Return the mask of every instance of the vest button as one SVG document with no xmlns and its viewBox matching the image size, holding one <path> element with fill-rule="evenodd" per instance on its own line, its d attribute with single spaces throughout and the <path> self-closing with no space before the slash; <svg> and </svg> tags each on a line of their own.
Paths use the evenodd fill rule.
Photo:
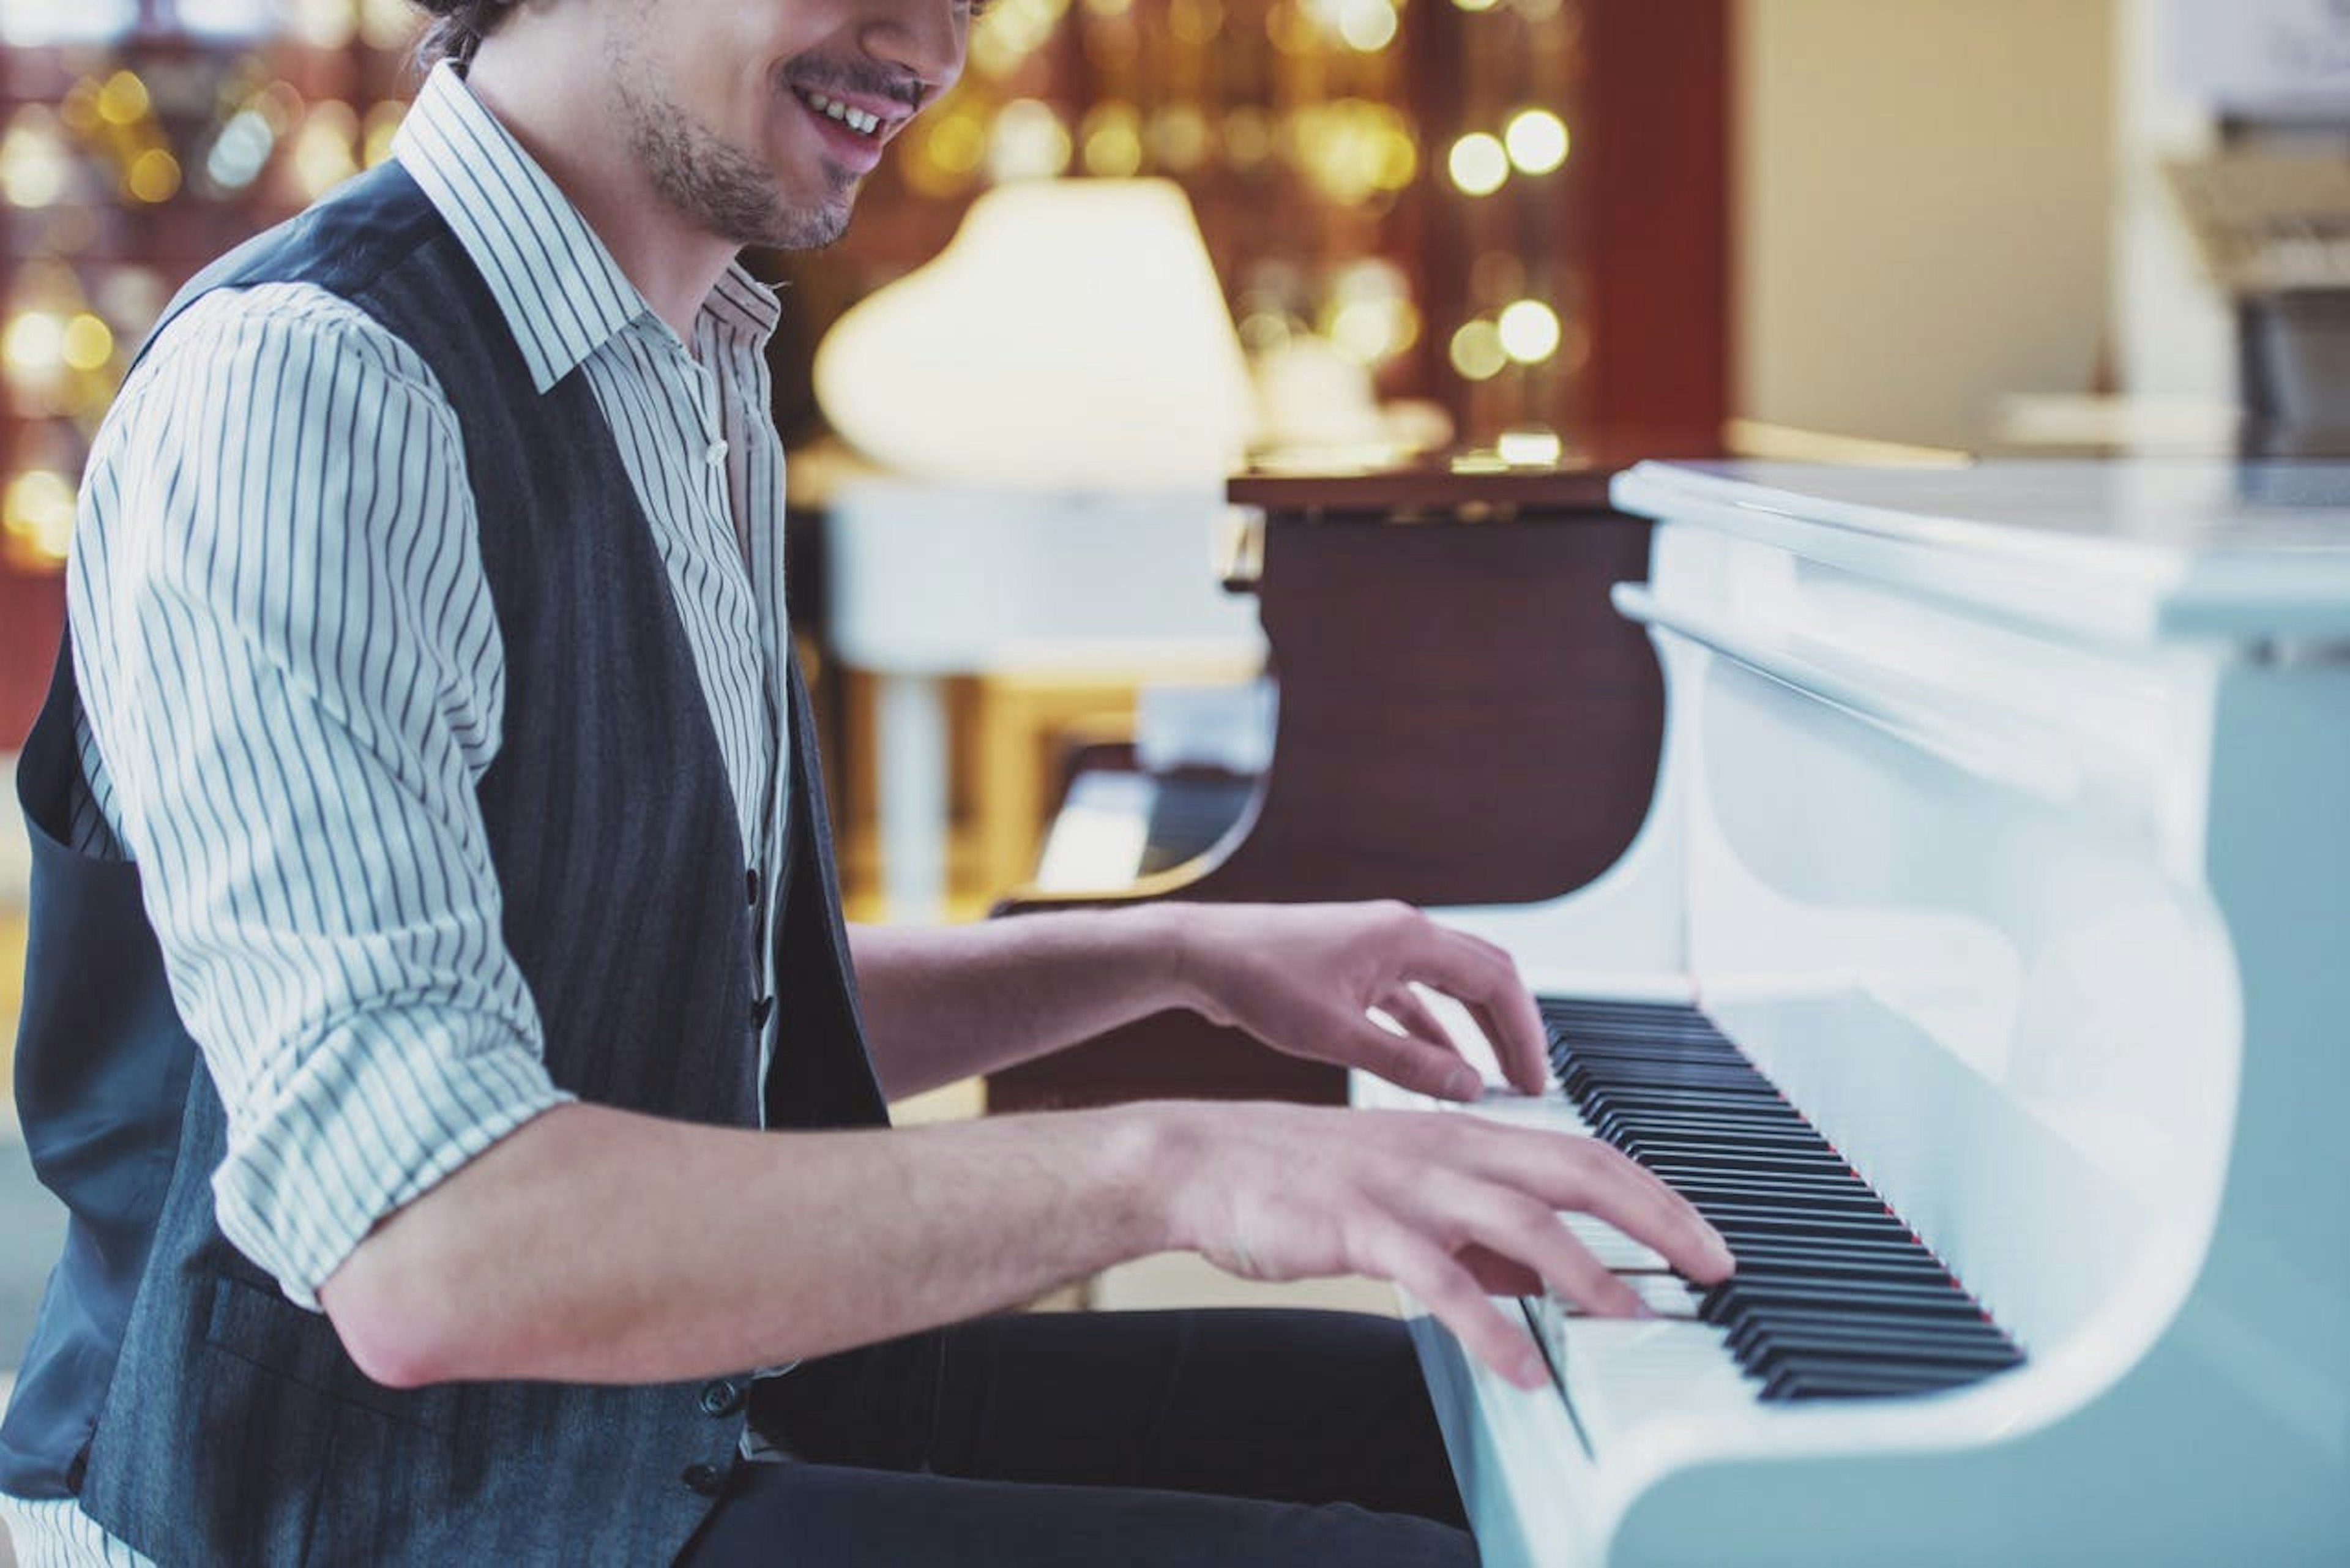
<svg viewBox="0 0 2350 1568">
<path fill-rule="evenodd" d="M 746 904 L 754 909 L 760 902 L 761 878 L 757 867 L 746 867 Z"/>
<path fill-rule="evenodd" d="M 713 1417 L 723 1417 L 733 1414 L 741 1408 L 743 1401 L 743 1390 L 732 1380 L 719 1379 L 705 1385 L 700 1392 L 698 1403 L 702 1412 Z"/>
<path fill-rule="evenodd" d="M 686 1468 L 681 1476 L 682 1482 L 694 1492 L 706 1496 L 715 1496 L 723 1488 L 726 1473 L 715 1466 L 705 1463 L 696 1463 Z"/>
<path fill-rule="evenodd" d="M 772 994 L 760 997 L 754 1002 L 751 1008 L 751 1027 L 755 1031 L 764 1029 L 775 1005 Z"/>
</svg>

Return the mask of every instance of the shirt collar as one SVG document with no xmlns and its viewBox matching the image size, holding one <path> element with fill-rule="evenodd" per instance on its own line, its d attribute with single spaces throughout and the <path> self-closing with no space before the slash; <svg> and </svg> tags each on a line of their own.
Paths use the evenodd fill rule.
<svg viewBox="0 0 2350 1568">
<path fill-rule="evenodd" d="M 395 136 L 393 152 L 452 230 L 482 275 L 520 348 L 538 391 L 546 391 L 650 306 L 573 203 L 463 81 L 445 60 L 433 67 Z M 701 308 L 724 329 L 764 342 L 781 318 L 775 294 L 733 263 Z"/>
</svg>

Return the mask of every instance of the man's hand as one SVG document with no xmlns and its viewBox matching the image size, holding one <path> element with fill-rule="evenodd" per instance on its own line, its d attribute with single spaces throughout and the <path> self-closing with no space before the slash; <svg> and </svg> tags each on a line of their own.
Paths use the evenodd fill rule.
<svg viewBox="0 0 2350 1568">
<path fill-rule="evenodd" d="M 1544 1037 L 1538 1013 L 1508 954 L 1488 941 L 1438 925 L 1407 904 L 1383 902 L 1357 905 L 1183 905 L 1182 979 L 1196 1008 L 1213 1021 L 1241 1028 L 1284 1054 L 1368 1070 L 1408 1089 L 1458 1100 L 1476 1098 L 1482 1080 L 1412 986 L 1415 981 L 1461 1001 L 1485 1033 L 1511 1084 L 1526 1094 L 1541 1093 L 1546 1083 Z M 1375 1006 L 1407 1032 L 1397 1035 L 1367 1016 Z"/>
<path fill-rule="evenodd" d="M 1524 1331 L 1495 1309 L 1488 1295 L 1548 1290 L 1597 1314 L 1644 1316 L 1638 1296 L 1596 1261 L 1557 1219 L 1560 1210 L 1591 1213 L 1653 1248 L 1686 1277 L 1708 1284 L 1728 1277 L 1734 1264 L 1726 1245 L 1688 1202 L 1627 1158 L 1593 1139 L 1503 1125 L 1475 1116 L 1413 1112 L 1361 1112 L 1297 1106 L 1173 1105 L 1137 1108 L 1162 1117 L 1170 1240 L 1242 1276 L 1273 1282 L 1352 1272 L 1394 1281 L 1423 1303 L 1480 1358 L 1522 1387 L 1540 1386 L 1546 1370 Z"/>
</svg>

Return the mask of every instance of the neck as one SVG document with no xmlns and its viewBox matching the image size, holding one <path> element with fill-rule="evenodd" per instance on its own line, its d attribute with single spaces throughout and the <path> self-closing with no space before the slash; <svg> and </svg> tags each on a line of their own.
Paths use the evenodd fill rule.
<svg viewBox="0 0 2350 1568">
<path fill-rule="evenodd" d="M 699 307 L 736 255 L 740 246 L 688 223 L 656 190 L 630 138 L 598 35 L 567 17 L 553 26 L 544 26 L 538 7 L 515 6 L 500 32 L 483 41 L 466 76 L 467 85 L 580 211 L 618 265 L 660 317 L 690 345 Z"/>
</svg>

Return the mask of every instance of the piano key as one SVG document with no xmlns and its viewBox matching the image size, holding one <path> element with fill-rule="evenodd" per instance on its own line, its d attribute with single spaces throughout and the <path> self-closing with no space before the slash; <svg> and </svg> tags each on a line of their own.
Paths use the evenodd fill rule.
<svg viewBox="0 0 2350 1568">
<path fill-rule="evenodd" d="M 1670 1270 L 1662 1256 L 1646 1245 L 1633 1240 L 1603 1220 L 1588 1215 L 1571 1213 L 1561 1216 L 1568 1230 L 1604 1267 L 1619 1273 L 1667 1272 Z"/>
<path fill-rule="evenodd" d="M 1697 1321 L 1697 1298 L 1686 1282 L 1674 1275 L 1642 1274 L 1626 1278 L 1625 1282 L 1648 1309 L 1658 1316 Z M 1581 1304 L 1554 1297 L 1560 1311 L 1570 1316 L 1590 1315 Z"/>
<path fill-rule="evenodd" d="M 1849 1281 L 1806 1282 L 1783 1278 L 1756 1278 L 1742 1281 L 1734 1273 L 1731 1279 L 1708 1288 L 1707 1308 L 1725 1311 L 1779 1308 L 1828 1310 L 1878 1308 L 1888 1310 L 1910 1306 L 1944 1315 L 1981 1316 L 1981 1307 L 1954 1283 Z"/>
<path fill-rule="evenodd" d="M 1846 1334 L 1783 1329 L 1767 1335 L 1750 1359 L 1750 1365 L 1766 1374 L 1792 1359 L 1875 1361 L 2001 1368 L 2021 1362 L 2021 1354 L 2001 1340 L 1880 1333 L 1865 1330 Z"/>
<path fill-rule="evenodd" d="M 2021 1352 L 1991 1325 L 1943 1323 L 1913 1324 L 1840 1319 L 1818 1323 L 1797 1320 L 1745 1324 L 1728 1329 L 1726 1342 L 1734 1352 L 1762 1364 L 1778 1355 L 1813 1350 L 1825 1354 L 1831 1349 L 1888 1356 L 1937 1354 L 1996 1358 L 2020 1358 Z"/>
<path fill-rule="evenodd" d="M 1660 1272 L 1639 1278 L 1644 1301 L 1667 1300 L 1721 1334 L 1712 1349 L 1724 1364 L 1740 1363 L 1763 1379 L 1756 1397 L 1797 1399 L 1921 1392 L 1959 1384 L 2020 1361 L 2021 1354 L 1901 1220 L 1752 1062 L 1692 1007 L 1545 998 L 1541 1004 L 1558 1083 L 1587 1128 L 1679 1189 L 1725 1235 L 1742 1272 L 1702 1293 Z M 1596 1321 L 1580 1318 L 1570 1333 L 1564 1308 L 1551 1314 L 1565 1355 Z M 1585 1381 L 1607 1374 L 1586 1365 Z"/>
<path fill-rule="evenodd" d="M 1545 1341 L 1575 1417 L 1596 1451 L 1606 1452 L 1625 1429 L 1659 1407 L 1695 1412 L 1752 1408 L 1759 1387 L 1724 1351 L 1718 1330 L 1686 1319 L 1606 1319 L 1553 1314 Z"/>
<path fill-rule="evenodd" d="M 1841 1280 L 1937 1282 L 1949 1282 L 1949 1276 L 1939 1264 L 1892 1260 L 1871 1263 L 1828 1258 L 1809 1258 L 1795 1262 L 1742 1255 L 1737 1260 L 1739 1278 L 1753 1282 L 1787 1278 L 1825 1282 Z"/>
<path fill-rule="evenodd" d="M 1829 1363 L 1783 1367 L 1766 1380 L 1761 1397 L 1769 1401 L 1833 1397 L 1848 1398 L 1910 1396 L 1942 1391 L 1980 1380 L 1974 1372 L 1945 1369 L 1914 1369 L 1907 1372 L 1886 1368 L 1851 1368 Z"/>
</svg>

